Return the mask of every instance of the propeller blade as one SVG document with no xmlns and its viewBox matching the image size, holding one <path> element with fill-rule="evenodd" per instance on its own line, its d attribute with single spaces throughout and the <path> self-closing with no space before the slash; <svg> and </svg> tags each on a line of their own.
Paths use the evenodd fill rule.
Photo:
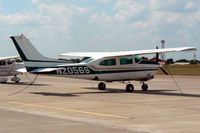
<svg viewBox="0 0 200 133">
<path fill-rule="evenodd" d="M 159 55 L 160 54 L 156 53 L 156 62 L 159 62 Z M 156 46 L 156 49 L 158 49 L 158 46 Z"/>
<path fill-rule="evenodd" d="M 159 55 L 160 54 L 156 53 L 156 62 L 159 62 Z"/>
<path fill-rule="evenodd" d="M 169 75 L 169 74 L 166 70 L 161 67 L 159 67 L 162 71 L 164 74 Z"/>
</svg>

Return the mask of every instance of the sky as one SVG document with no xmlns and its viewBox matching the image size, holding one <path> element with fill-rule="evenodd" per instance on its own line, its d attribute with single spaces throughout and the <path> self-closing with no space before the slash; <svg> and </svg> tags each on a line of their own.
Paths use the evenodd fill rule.
<svg viewBox="0 0 200 133">
<path fill-rule="evenodd" d="M 192 46 L 200 49 L 200 0 L 0 0 L 0 57 L 17 55 L 17 52 L 10 38 L 9 37 L 13 35 L 19 35 L 23 33 L 43 55 L 51 57 L 57 57 L 58 54 L 69 52 L 75 52 L 80 51 L 84 52 L 91 51 L 122 51 L 135 50 L 152 49 L 161 45 L 160 40 L 166 40 L 166 47 L 177 47 Z M 189 59 L 193 59 L 193 53 L 187 53 L 179 53 L 166 55 L 166 58 L 171 58 L 180 59 L 184 58 Z M 197 54 L 197 58 L 200 59 L 200 53 L 198 49 Z"/>
</svg>

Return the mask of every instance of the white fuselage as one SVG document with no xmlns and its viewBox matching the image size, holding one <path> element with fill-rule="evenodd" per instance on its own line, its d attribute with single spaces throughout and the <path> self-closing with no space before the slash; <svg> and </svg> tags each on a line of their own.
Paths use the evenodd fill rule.
<svg viewBox="0 0 200 133">
<path fill-rule="evenodd" d="M 155 75 L 159 66 L 161 65 L 157 64 L 145 64 L 140 62 L 136 63 L 133 56 L 130 57 L 120 57 L 110 58 L 104 59 L 106 58 L 95 59 L 89 62 L 80 63 L 74 64 L 68 64 L 60 66 L 59 65 L 59 69 L 56 70 L 56 76 L 60 76 L 70 78 L 75 78 L 92 80 L 107 81 L 126 81 L 130 80 L 145 81 L 152 79 Z M 120 63 L 121 58 L 131 58 L 133 62 L 126 62 L 123 65 L 121 61 Z M 102 62 L 106 60 L 107 61 L 111 60 L 115 60 L 114 65 L 110 64 L 103 64 Z"/>
</svg>

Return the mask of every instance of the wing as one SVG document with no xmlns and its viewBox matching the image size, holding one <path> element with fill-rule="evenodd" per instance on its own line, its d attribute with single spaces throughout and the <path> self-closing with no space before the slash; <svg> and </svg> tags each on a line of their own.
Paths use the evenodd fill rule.
<svg viewBox="0 0 200 133">
<path fill-rule="evenodd" d="M 173 52 L 190 51 L 196 51 L 197 49 L 193 47 L 181 47 L 177 48 L 172 48 L 158 49 L 142 50 L 133 51 L 129 51 L 113 52 L 72 52 L 58 55 L 61 56 L 70 56 L 87 57 L 112 57 L 123 56 L 140 55 L 150 54 L 163 53 Z"/>
<path fill-rule="evenodd" d="M 12 56 L 8 57 L 1 57 L 0 60 L 4 60 L 15 59 L 20 59 L 20 57 L 18 56 Z"/>
<path fill-rule="evenodd" d="M 16 71 L 22 73 L 23 73 L 27 72 L 26 68 L 19 68 L 21 69 L 17 69 Z"/>
</svg>

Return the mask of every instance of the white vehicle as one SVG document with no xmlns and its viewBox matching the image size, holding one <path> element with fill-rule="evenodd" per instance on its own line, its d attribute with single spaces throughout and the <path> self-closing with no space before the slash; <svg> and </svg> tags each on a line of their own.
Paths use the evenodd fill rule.
<svg viewBox="0 0 200 133">
<path fill-rule="evenodd" d="M 83 62 L 77 63 L 70 63 L 70 62 L 53 59 L 48 58 L 42 55 L 37 51 L 26 37 L 23 34 L 18 36 L 12 36 L 11 38 L 16 47 L 16 48 L 24 63 L 28 72 L 35 74 L 43 74 L 55 76 L 59 76 L 73 78 L 101 81 L 98 86 L 99 90 L 103 90 L 107 87 L 104 82 L 111 82 L 116 81 L 121 82 L 134 80 L 142 82 L 142 91 L 148 91 L 148 85 L 144 82 L 153 79 L 157 71 L 161 65 L 157 62 L 148 60 L 144 60 L 138 57 L 138 55 L 164 53 L 169 52 L 190 51 L 194 51 L 197 49 L 193 47 L 169 48 L 163 49 L 143 50 L 135 51 L 113 52 L 76 52 L 64 54 L 60 54 L 63 56 L 74 56 L 91 57 Z M 134 90 L 134 86 L 129 83 L 126 87 L 126 92 L 131 92 Z"/>
<path fill-rule="evenodd" d="M 17 70 L 19 70 L 25 68 L 24 63 L 23 64 L 21 60 L 20 62 L 20 57 L 18 56 L 12 56 L 10 57 L 4 57 L 0 58 L 0 83 L 6 83 L 8 80 L 8 76 L 15 76 L 11 78 L 11 81 L 13 81 L 17 83 L 21 80 L 19 77 L 16 76 L 23 73 Z"/>
</svg>

